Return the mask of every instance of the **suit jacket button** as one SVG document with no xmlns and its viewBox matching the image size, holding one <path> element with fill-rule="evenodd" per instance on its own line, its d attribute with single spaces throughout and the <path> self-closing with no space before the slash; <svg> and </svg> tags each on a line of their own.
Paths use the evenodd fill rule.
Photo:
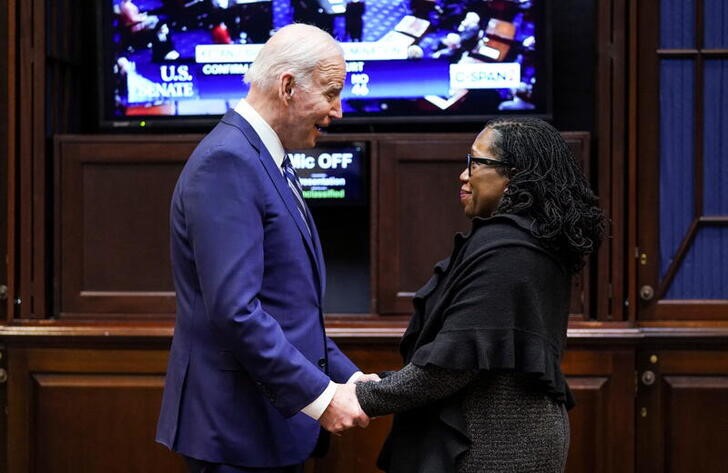
<svg viewBox="0 0 728 473">
<path fill-rule="evenodd" d="M 323 358 L 318 360 L 318 365 L 322 370 L 326 370 L 327 366 L 327 361 Z"/>
</svg>

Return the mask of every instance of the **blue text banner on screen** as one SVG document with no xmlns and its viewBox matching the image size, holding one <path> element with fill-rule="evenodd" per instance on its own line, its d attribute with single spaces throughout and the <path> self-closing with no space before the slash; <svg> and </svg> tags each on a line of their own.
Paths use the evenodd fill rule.
<svg viewBox="0 0 728 473">
<path fill-rule="evenodd" d="M 249 64 L 184 64 L 177 63 L 164 65 L 142 64 L 126 78 L 130 104 L 137 104 L 168 100 L 229 99 L 233 97 L 244 97 L 248 91 L 248 85 L 243 82 L 242 77 Z M 409 73 L 403 75 L 400 67 L 392 67 L 392 61 L 356 61 L 357 67 L 353 67 L 361 72 L 349 72 L 342 95 L 342 99 L 377 98 L 401 98 L 405 94 L 412 98 L 433 95 L 448 96 L 450 88 L 450 64 L 446 61 L 428 60 L 426 61 L 401 61 Z M 203 76 L 205 80 L 197 80 Z"/>
</svg>

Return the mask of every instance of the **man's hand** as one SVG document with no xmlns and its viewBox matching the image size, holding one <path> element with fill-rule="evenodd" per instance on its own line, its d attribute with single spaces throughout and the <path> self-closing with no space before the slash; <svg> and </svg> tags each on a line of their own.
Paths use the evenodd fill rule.
<svg viewBox="0 0 728 473">
<path fill-rule="evenodd" d="M 361 408 L 356 396 L 354 383 L 337 384 L 335 393 L 331 402 L 319 419 L 321 426 L 330 432 L 337 434 L 354 426 L 367 427 L 369 423 L 369 418 Z"/>
</svg>

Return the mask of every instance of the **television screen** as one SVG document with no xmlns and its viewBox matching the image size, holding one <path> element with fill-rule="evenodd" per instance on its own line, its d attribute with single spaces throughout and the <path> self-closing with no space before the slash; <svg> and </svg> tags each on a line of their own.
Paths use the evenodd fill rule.
<svg viewBox="0 0 728 473">
<path fill-rule="evenodd" d="M 114 126 L 174 125 L 216 119 L 248 93 L 242 78 L 263 44 L 277 29 L 292 22 L 312 23 L 330 32 L 342 44 L 347 64 L 347 77 L 341 100 L 346 122 L 441 120 L 445 119 L 476 120 L 508 113 L 550 115 L 549 41 L 546 0 L 105 0 L 100 17 L 100 49 L 102 124 Z"/>
<path fill-rule="evenodd" d="M 339 144 L 327 144 L 313 149 L 288 151 L 288 155 L 300 179 L 304 197 L 310 206 L 347 204 L 348 205 L 366 205 L 368 198 L 366 191 L 366 173 L 364 145 L 353 143 L 343 143 Z"/>
</svg>

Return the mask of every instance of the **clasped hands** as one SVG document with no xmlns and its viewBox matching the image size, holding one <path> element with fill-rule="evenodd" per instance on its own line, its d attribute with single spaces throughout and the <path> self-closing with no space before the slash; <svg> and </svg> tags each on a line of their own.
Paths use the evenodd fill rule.
<svg viewBox="0 0 728 473">
<path fill-rule="evenodd" d="M 370 419 L 362 409 L 356 396 L 355 385 L 354 381 L 344 384 L 336 384 L 336 391 L 332 400 L 324 412 L 319 419 L 320 425 L 328 431 L 335 434 L 339 434 L 345 430 L 349 429 L 356 426 L 363 428 L 368 426 Z M 373 373 L 360 375 L 355 382 L 376 381 L 380 381 L 380 377 L 376 374 Z"/>
</svg>

